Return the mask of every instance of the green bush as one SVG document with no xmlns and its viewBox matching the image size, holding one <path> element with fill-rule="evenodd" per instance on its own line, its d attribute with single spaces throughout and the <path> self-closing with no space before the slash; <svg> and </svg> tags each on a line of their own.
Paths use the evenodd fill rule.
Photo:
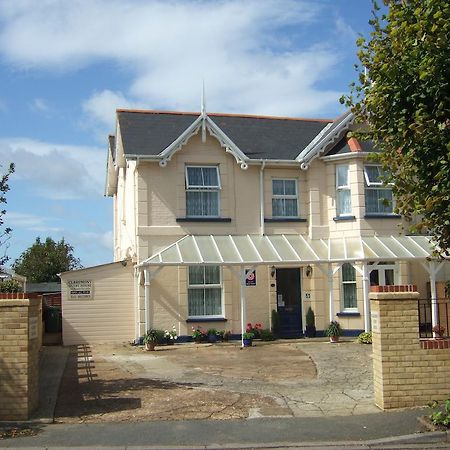
<svg viewBox="0 0 450 450">
<path fill-rule="evenodd" d="M 442 425 L 450 429 L 450 398 L 442 402 L 442 406 L 438 401 L 434 401 L 429 405 L 433 410 L 432 414 L 429 416 L 431 420 L 434 425 Z"/>
<path fill-rule="evenodd" d="M 275 338 L 272 332 L 268 329 L 261 329 L 260 332 L 260 337 L 262 341 L 271 341 L 275 340 Z"/>
<path fill-rule="evenodd" d="M 311 327 L 315 326 L 315 315 L 311 307 L 309 307 L 306 314 L 306 325 Z"/>
<path fill-rule="evenodd" d="M 22 292 L 23 290 L 21 283 L 18 281 L 10 278 L 8 279 L 3 280 L 5 281 L 0 282 L 0 292 L 5 293 L 13 293 Z"/>
<path fill-rule="evenodd" d="M 364 332 L 360 334 L 357 339 L 359 343 L 364 344 L 372 344 L 372 332 Z"/>
<path fill-rule="evenodd" d="M 343 331 L 339 322 L 335 321 L 331 321 L 326 330 L 325 331 L 325 335 L 329 337 L 341 336 L 343 333 Z"/>
</svg>

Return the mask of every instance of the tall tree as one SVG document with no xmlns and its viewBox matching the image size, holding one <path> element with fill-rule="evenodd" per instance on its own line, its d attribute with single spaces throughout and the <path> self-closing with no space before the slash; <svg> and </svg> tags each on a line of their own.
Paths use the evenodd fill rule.
<svg viewBox="0 0 450 450">
<path fill-rule="evenodd" d="M 4 264 L 9 258 L 6 254 L 7 247 L 6 243 L 10 237 L 10 234 L 12 230 L 8 227 L 4 227 L 4 217 L 6 213 L 6 209 L 1 208 L 0 213 L 0 248 L 3 247 L 2 251 L 2 255 L 0 255 L 0 266 Z M 14 171 L 14 165 L 12 162 L 8 167 L 6 173 L 0 176 L 0 204 L 6 204 L 6 192 L 8 192 L 10 188 L 8 183 L 9 177 Z M 0 168 L 2 167 L 0 164 Z"/>
<path fill-rule="evenodd" d="M 58 273 L 79 268 L 81 268 L 80 260 L 73 255 L 74 248 L 69 244 L 65 242 L 64 238 L 57 242 L 48 236 L 43 243 L 38 237 L 33 245 L 23 252 L 13 265 L 15 272 L 26 277 L 28 282 L 48 282 L 59 281 Z"/>
<path fill-rule="evenodd" d="M 418 214 L 420 222 L 412 230 L 417 231 L 428 231 L 433 235 L 443 254 L 449 254 L 450 248 L 450 45 L 450 3 L 446 0 L 385 0 L 383 9 L 373 0 L 373 18 L 370 22 L 372 29 L 369 40 L 362 37 L 357 41 L 360 64 L 356 68 L 359 75 L 358 81 L 351 84 L 351 94 L 343 97 L 340 101 L 351 107 L 359 122 L 367 124 L 367 134 L 382 151 L 379 157 L 384 169 L 389 171 L 386 181 L 394 182 L 393 189 L 396 199 L 396 210 L 408 219 Z"/>
</svg>

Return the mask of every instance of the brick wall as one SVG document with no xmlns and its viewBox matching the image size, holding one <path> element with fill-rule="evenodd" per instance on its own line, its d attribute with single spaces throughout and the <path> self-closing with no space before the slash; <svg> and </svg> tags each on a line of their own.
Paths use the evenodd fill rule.
<svg viewBox="0 0 450 450">
<path fill-rule="evenodd" d="M 425 345 L 419 338 L 418 313 L 418 306 L 417 301 L 419 296 L 417 292 L 386 292 L 382 293 L 370 293 L 372 316 L 373 344 L 374 391 L 376 405 L 383 409 L 419 406 L 425 406 L 432 400 L 443 400 L 450 397 L 450 347 L 444 345 L 436 344 Z"/>
<path fill-rule="evenodd" d="M 41 342 L 41 319 L 42 313 L 41 298 L 29 299 L 18 298 L 16 299 L 0 299 L 0 420 L 21 420 L 28 419 L 31 413 L 38 406 L 39 353 Z"/>
</svg>

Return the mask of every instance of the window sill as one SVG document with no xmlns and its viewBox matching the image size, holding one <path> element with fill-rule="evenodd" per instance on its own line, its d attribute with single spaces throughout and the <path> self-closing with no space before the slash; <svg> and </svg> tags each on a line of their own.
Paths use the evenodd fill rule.
<svg viewBox="0 0 450 450">
<path fill-rule="evenodd" d="M 401 215 L 397 214 L 386 214 L 368 213 L 370 214 L 365 214 L 364 217 L 366 219 L 371 219 L 375 218 L 380 219 L 397 219 L 401 218 Z"/>
<path fill-rule="evenodd" d="M 341 221 L 345 221 L 356 220 L 356 217 L 352 215 L 347 215 L 349 216 L 337 216 L 332 219 L 336 222 Z"/>
<path fill-rule="evenodd" d="M 202 318 L 190 318 L 186 319 L 186 322 L 189 323 L 194 323 L 213 322 L 225 322 L 228 320 L 225 318 L 218 318 L 216 317 L 212 318 L 204 317 Z"/>
<path fill-rule="evenodd" d="M 176 222 L 214 222 L 225 223 L 229 223 L 233 220 L 230 218 L 224 218 L 216 217 L 218 218 L 210 217 L 184 217 L 180 218 L 176 218 Z"/>
<path fill-rule="evenodd" d="M 336 315 L 339 317 L 359 317 L 362 315 L 358 312 L 348 312 L 344 311 L 342 312 L 338 312 Z"/>
<path fill-rule="evenodd" d="M 307 219 L 301 218 L 286 218 L 279 217 L 275 218 L 266 218 L 265 217 L 264 222 L 268 223 L 287 222 L 307 222 Z"/>
</svg>

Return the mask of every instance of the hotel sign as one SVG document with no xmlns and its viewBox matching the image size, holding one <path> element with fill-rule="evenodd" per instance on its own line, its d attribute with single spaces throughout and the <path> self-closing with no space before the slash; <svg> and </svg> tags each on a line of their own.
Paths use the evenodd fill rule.
<svg viewBox="0 0 450 450">
<path fill-rule="evenodd" d="M 82 299 L 89 300 L 93 298 L 92 291 L 93 291 L 92 286 L 92 280 L 73 280 L 67 282 L 69 294 L 68 299 Z"/>
</svg>

